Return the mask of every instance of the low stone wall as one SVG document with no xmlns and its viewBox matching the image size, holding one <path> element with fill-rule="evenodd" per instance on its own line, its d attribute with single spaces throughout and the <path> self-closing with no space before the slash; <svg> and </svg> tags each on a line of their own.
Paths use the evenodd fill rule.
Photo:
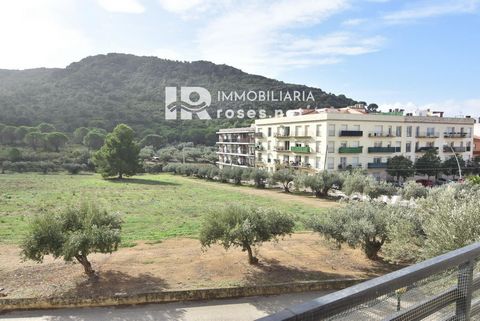
<svg viewBox="0 0 480 321">
<path fill-rule="evenodd" d="M 124 294 L 107 297 L 79 298 L 75 297 L 31 298 L 9 298 L 0 299 L 0 311 L 65 308 L 86 307 L 116 306 L 121 305 L 132 305 L 154 303 L 161 303 L 185 301 L 222 299 L 255 296 L 276 295 L 280 294 L 327 290 L 336 290 L 345 288 L 366 280 L 364 279 L 335 279 L 334 280 L 310 281 L 254 286 L 216 288 L 181 290 L 169 290 L 158 292 L 138 294 Z"/>
</svg>

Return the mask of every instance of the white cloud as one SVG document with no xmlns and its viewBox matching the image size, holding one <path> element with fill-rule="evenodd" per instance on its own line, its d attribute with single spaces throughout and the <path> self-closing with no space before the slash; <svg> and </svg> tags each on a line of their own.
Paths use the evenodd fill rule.
<svg viewBox="0 0 480 321">
<path fill-rule="evenodd" d="M 429 109 L 433 111 L 444 111 L 446 114 L 446 116 L 456 116 L 460 117 L 469 116 L 476 118 L 480 117 L 480 98 L 471 98 L 473 99 L 461 100 L 449 100 L 438 102 L 434 102 L 423 104 L 419 104 L 412 102 L 403 102 L 383 103 L 379 104 L 381 110 L 386 111 L 390 109 L 404 109 L 408 112 L 414 112 L 418 110 L 424 110 Z"/>
<path fill-rule="evenodd" d="M 145 8 L 139 1 L 135 0 L 97 0 L 98 4 L 104 9 L 110 12 L 119 13 L 126 13 L 139 14 L 144 12 Z"/>
<path fill-rule="evenodd" d="M 0 3 L 0 39 L 2 39 L 2 48 L 0 52 L 0 68 L 20 69 L 42 67 L 64 67 L 74 60 L 78 60 L 92 53 L 93 47 L 88 37 L 81 31 L 70 26 L 62 18 L 76 11 L 73 1 L 57 0 L 31 1 L 23 0 L 15 1 L 4 1 Z"/>
<path fill-rule="evenodd" d="M 341 33 L 333 33 L 321 35 L 303 35 L 304 31 L 315 25 L 319 25 L 330 17 L 349 8 L 349 1 L 345 0 L 318 1 L 312 0 L 299 0 L 294 2 L 286 0 L 278 1 L 258 1 L 253 0 L 241 2 L 223 9 L 220 14 L 207 17 L 207 25 L 198 31 L 194 49 L 202 59 L 236 66 L 248 72 L 274 76 L 284 69 L 309 66 L 313 65 L 338 63 L 342 56 L 358 55 L 377 50 L 383 41 L 382 37 L 359 37 L 353 34 Z M 203 0 L 198 6 L 206 5 L 210 0 Z M 160 0 L 163 2 L 171 0 Z"/>
<path fill-rule="evenodd" d="M 479 4 L 479 0 L 458 0 L 454 1 L 437 1 L 429 3 L 430 4 L 417 5 L 413 7 L 395 12 L 387 14 L 382 18 L 389 23 L 402 23 L 414 21 L 420 19 L 435 17 L 446 15 L 472 13 L 476 11 Z"/>
<path fill-rule="evenodd" d="M 366 22 L 367 20 L 368 19 L 359 18 L 355 18 L 353 19 L 349 19 L 342 22 L 342 25 L 347 26 L 357 26 L 362 24 Z"/>
</svg>

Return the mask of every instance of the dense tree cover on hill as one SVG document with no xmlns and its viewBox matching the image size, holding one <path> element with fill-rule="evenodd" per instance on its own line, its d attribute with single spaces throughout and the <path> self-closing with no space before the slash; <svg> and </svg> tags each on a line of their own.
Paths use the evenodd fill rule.
<svg viewBox="0 0 480 321">
<path fill-rule="evenodd" d="M 166 86 L 201 86 L 207 88 L 215 96 L 216 91 L 269 90 L 281 91 L 311 90 L 315 98 L 315 102 L 307 102 L 312 107 L 343 107 L 356 102 L 342 95 L 336 96 L 315 88 L 285 83 L 260 76 L 248 74 L 230 66 L 214 64 L 206 61 L 184 62 L 122 54 L 110 54 L 89 57 L 70 65 L 64 69 L 49 69 L 43 68 L 19 71 L 15 70 L 0 70 L 0 123 L 15 126 L 36 126 L 43 122 L 52 124 L 56 130 L 71 133 L 80 127 L 101 128 L 110 132 L 119 123 L 126 123 L 134 129 L 139 140 L 150 134 L 159 135 L 169 143 L 190 141 L 196 144 L 212 144 L 215 140 L 215 132 L 220 128 L 247 125 L 250 120 L 218 120 L 166 121 L 164 115 L 164 98 Z M 286 109 L 306 107 L 306 103 L 298 102 L 275 103 L 225 102 L 217 103 L 216 97 L 212 97 L 212 111 L 218 108 L 227 109 Z M 40 132 L 50 132 L 54 130 L 46 127 Z"/>
</svg>

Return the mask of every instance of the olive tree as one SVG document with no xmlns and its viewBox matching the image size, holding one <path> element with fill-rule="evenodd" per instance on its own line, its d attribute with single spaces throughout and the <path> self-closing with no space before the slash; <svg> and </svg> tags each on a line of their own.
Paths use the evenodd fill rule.
<svg viewBox="0 0 480 321">
<path fill-rule="evenodd" d="M 231 247 L 238 247 L 247 252 L 250 265 L 258 263 L 258 259 L 253 254 L 253 248 L 260 245 L 264 242 L 275 240 L 290 234 L 293 232 L 294 222 L 290 216 L 284 213 L 268 209 L 248 207 L 236 205 L 229 205 L 231 206 L 214 211 L 207 215 L 202 225 L 200 232 L 200 241 L 203 248 L 207 248 L 216 243 L 220 244 L 227 250 Z"/>
<path fill-rule="evenodd" d="M 281 183 L 285 192 L 289 193 L 290 191 L 290 184 L 294 181 L 295 177 L 295 174 L 293 170 L 289 169 L 282 169 L 277 171 L 276 171 L 272 174 L 271 181 L 272 184 Z"/>
<path fill-rule="evenodd" d="M 401 196 L 405 199 L 409 200 L 412 199 L 421 198 L 425 198 L 428 194 L 428 189 L 421 184 L 417 183 L 414 181 L 408 181 L 403 187 L 401 191 Z"/>
<path fill-rule="evenodd" d="M 249 178 L 253 180 L 256 188 L 264 188 L 265 186 L 266 181 L 269 177 L 269 173 L 265 170 L 261 169 L 254 169 L 250 172 L 249 177 Z"/>
<path fill-rule="evenodd" d="M 94 271 L 87 256 L 92 253 L 111 253 L 117 250 L 120 239 L 121 219 L 116 215 L 110 214 L 106 211 L 99 208 L 92 203 L 84 203 L 79 206 L 71 206 L 62 211 L 55 213 L 45 213 L 34 218 L 29 227 L 29 230 L 22 244 L 22 254 L 23 258 L 33 260 L 38 262 L 42 262 L 45 255 L 51 255 L 55 258 L 62 258 L 66 261 L 71 261 L 75 259 L 82 265 L 86 274 L 90 277 L 94 276 Z"/>
<path fill-rule="evenodd" d="M 312 175 L 308 175 L 304 176 L 303 181 L 303 186 L 311 189 L 313 193 L 314 193 L 316 197 L 322 197 L 327 196 L 330 189 L 335 185 L 342 185 L 343 181 L 341 177 L 337 173 L 333 172 L 325 171 Z"/>
<path fill-rule="evenodd" d="M 308 224 L 313 230 L 323 235 L 328 239 L 334 239 L 339 245 L 345 243 L 354 248 L 361 247 L 366 255 L 370 259 L 376 259 L 379 251 L 387 239 L 387 225 L 389 214 L 391 210 L 390 206 L 377 202 L 350 202 L 342 207 L 333 209 L 312 218 Z"/>
</svg>

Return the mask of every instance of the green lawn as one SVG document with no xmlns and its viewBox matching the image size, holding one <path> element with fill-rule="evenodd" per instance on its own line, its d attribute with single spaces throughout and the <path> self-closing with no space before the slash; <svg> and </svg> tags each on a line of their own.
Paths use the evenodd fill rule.
<svg viewBox="0 0 480 321">
<path fill-rule="evenodd" d="M 30 217 L 42 211 L 52 211 L 69 203 L 86 199 L 94 199 L 111 211 L 120 213 L 124 219 L 123 236 L 123 246 L 132 245 L 137 240 L 159 241 L 166 238 L 181 236 L 196 237 L 202 216 L 211 209 L 231 203 L 237 203 L 275 208 L 288 212 L 296 217 L 298 231 L 303 229 L 302 220 L 307 217 L 322 210 L 303 204 L 281 201 L 263 196 L 251 196 L 224 188 L 224 184 L 218 183 L 206 185 L 193 178 L 188 179 L 168 174 L 138 176 L 121 181 L 103 180 L 100 176 L 87 174 L 83 175 L 51 174 L 46 175 L 34 173 L 26 174 L 8 174 L 0 175 L 0 243 L 19 243 L 24 234 Z"/>
</svg>

